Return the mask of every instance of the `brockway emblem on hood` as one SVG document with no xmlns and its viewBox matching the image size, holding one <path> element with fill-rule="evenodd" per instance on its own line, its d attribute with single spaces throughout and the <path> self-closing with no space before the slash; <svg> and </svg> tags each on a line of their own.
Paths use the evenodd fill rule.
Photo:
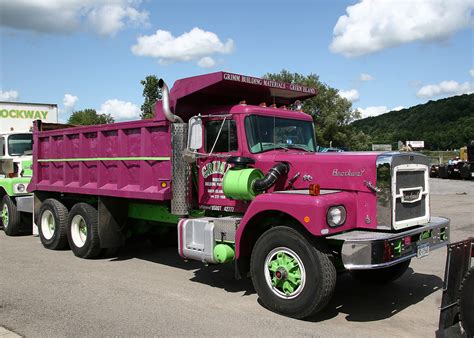
<svg viewBox="0 0 474 338">
<path fill-rule="evenodd" d="M 339 169 L 335 168 L 332 172 L 332 176 L 341 177 L 347 177 L 362 176 L 365 171 L 365 169 L 363 168 L 358 171 L 353 171 L 349 169 L 350 170 L 344 171 L 340 171 Z"/>
</svg>

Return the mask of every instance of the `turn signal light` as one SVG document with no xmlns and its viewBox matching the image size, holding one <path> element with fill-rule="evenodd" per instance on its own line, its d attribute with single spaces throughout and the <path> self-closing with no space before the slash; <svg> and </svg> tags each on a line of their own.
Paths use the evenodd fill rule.
<svg viewBox="0 0 474 338">
<path fill-rule="evenodd" d="M 313 196 L 319 196 L 320 194 L 320 185 L 318 184 L 310 184 L 309 187 L 309 194 Z"/>
</svg>

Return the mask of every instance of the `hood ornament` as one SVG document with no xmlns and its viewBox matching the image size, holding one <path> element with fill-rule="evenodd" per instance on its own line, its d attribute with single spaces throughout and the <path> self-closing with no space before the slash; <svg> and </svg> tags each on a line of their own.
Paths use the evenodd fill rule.
<svg viewBox="0 0 474 338">
<path fill-rule="evenodd" d="M 303 181 L 307 181 L 311 182 L 313 178 L 312 177 L 311 175 L 307 174 L 306 173 L 303 177 Z"/>
</svg>

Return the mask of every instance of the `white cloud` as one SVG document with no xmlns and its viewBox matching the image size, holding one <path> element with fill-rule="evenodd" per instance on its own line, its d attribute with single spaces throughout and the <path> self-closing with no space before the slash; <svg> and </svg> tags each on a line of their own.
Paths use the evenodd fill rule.
<svg viewBox="0 0 474 338">
<path fill-rule="evenodd" d="M 459 83 L 456 81 L 451 80 L 449 81 L 443 81 L 438 84 L 433 84 L 422 86 L 418 91 L 416 95 L 420 98 L 430 98 L 435 96 L 452 95 L 469 94 L 474 92 L 474 85 L 468 82 L 463 83 Z"/>
<path fill-rule="evenodd" d="M 4 91 L 0 89 L 0 101 L 6 101 L 13 102 L 18 100 L 19 95 L 18 91 L 14 90 Z"/>
<path fill-rule="evenodd" d="M 384 114 L 390 112 L 399 111 L 407 108 L 403 106 L 397 106 L 391 109 L 389 109 L 385 106 L 368 106 L 370 107 L 362 108 L 355 109 L 361 113 L 361 118 L 373 117 L 376 116 Z"/>
<path fill-rule="evenodd" d="M 63 104 L 66 110 L 71 111 L 74 109 L 75 105 L 78 100 L 78 97 L 70 94 L 65 94 L 63 100 Z"/>
<path fill-rule="evenodd" d="M 95 32 L 102 35 L 114 35 L 128 25 L 148 24 L 148 12 L 138 10 L 141 0 L 66 0 L 50 0 L 46 1 L 28 0 L 16 0 L 14 1 L 0 1 L 0 11 L 2 15 L 1 25 L 15 29 L 46 33 L 70 33 L 80 30 L 86 30 L 90 29 Z"/>
<path fill-rule="evenodd" d="M 105 5 L 100 7 L 95 8 L 89 13 L 88 18 L 89 23 L 91 24 L 95 31 L 102 35 L 113 35 L 124 28 L 127 23 L 135 25 L 144 24 L 148 23 L 148 13 L 144 11 L 139 11 L 135 8 L 128 6 Z"/>
<path fill-rule="evenodd" d="M 401 106 L 397 106 L 393 108 L 392 107 L 391 111 L 399 111 L 404 109 L 407 107 Z"/>
<path fill-rule="evenodd" d="M 136 119 L 140 114 L 140 108 L 132 103 L 123 101 L 116 99 L 111 99 L 104 102 L 101 107 L 98 111 L 99 114 L 110 114 L 114 119 L 118 121 L 123 120 L 129 120 Z"/>
<path fill-rule="evenodd" d="M 134 54 L 138 56 L 145 56 L 158 58 L 160 63 L 164 65 L 177 62 L 197 61 L 198 66 L 205 67 L 213 66 L 216 62 L 209 56 L 218 53 L 223 54 L 227 54 L 232 52 L 234 48 L 234 40 L 228 39 L 224 44 L 215 33 L 195 27 L 189 32 L 184 33 L 178 37 L 174 37 L 169 31 L 157 30 L 155 34 L 147 36 L 141 36 L 137 39 L 137 43 L 131 49 Z"/>
<path fill-rule="evenodd" d="M 359 100 L 359 92 L 355 89 L 349 89 L 351 90 L 343 91 L 339 91 L 339 95 L 344 98 L 345 98 L 351 102 L 355 102 Z"/>
<path fill-rule="evenodd" d="M 388 112 L 388 110 L 386 106 L 368 106 L 370 107 L 362 108 L 357 108 L 357 112 L 358 110 L 361 114 L 361 118 L 365 118 L 375 116 L 377 116 Z"/>
<path fill-rule="evenodd" d="M 416 41 L 438 41 L 448 38 L 458 31 L 472 26 L 471 10 L 474 6 L 474 2 L 469 0 L 420 0 L 404 1 L 390 0 L 386 1 L 374 0 L 361 0 L 360 2 L 346 8 L 347 15 L 340 16 L 333 30 L 333 39 L 330 45 L 330 50 L 334 53 L 340 53 L 347 57 L 355 57 L 379 51 L 388 48 Z"/>
<path fill-rule="evenodd" d="M 369 74 L 365 73 L 361 73 L 359 77 L 359 80 L 364 82 L 369 81 L 375 80 L 374 79 L 374 77 Z"/>
<path fill-rule="evenodd" d="M 203 57 L 203 58 L 199 60 L 197 64 L 199 67 L 206 68 L 211 68 L 215 66 L 216 64 L 215 60 L 213 58 L 209 57 Z"/>
<path fill-rule="evenodd" d="M 474 77 L 474 69 L 470 69 L 470 71 L 469 72 L 471 77 Z"/>
</svg>

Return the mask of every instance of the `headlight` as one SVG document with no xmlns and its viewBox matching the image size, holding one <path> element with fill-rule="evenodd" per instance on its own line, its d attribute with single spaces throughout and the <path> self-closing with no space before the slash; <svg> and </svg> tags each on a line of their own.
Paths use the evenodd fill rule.
<svg viewBox="0 0 474 338">
<path fill-rule="evenodd" d="M 327 214 L 327 222 L 330 227 L 336 227 L 340 226 L 344 224 L 346 220 L 346 210 L 344 206 L 340 205 L 338 206 L 334 206 L 329 208 Z"/>
<path fill-rule="evenodd" d="M 24 193 L 26 192 L 26 188 L 25 184 L 21 183 L 19 183 L 14 185 L 14 192 L 17 193 Z"/>
</svg>

